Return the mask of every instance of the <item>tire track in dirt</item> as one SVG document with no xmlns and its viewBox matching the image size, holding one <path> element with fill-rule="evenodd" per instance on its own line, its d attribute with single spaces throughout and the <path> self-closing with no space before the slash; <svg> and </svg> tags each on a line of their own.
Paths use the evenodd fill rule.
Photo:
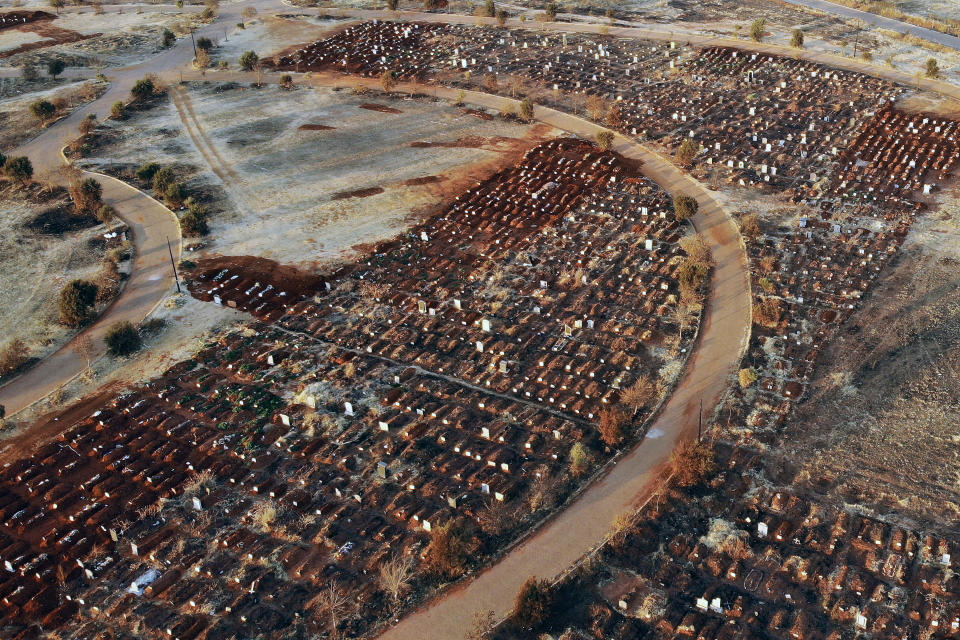
<svg viewBox="0 0 960 640">
<path fill-rule="evenodd" d="M 174 104 L 190 138 L 214 174 L 218 176 L 235 204 L 249 212 L 254 211 L 249 199 L 243 191 L 241 178 L 227 161 L 221 156 L 204 130 L 197 117 L 190 96 L 178 85 L 171 93 Z"/>
</svg>

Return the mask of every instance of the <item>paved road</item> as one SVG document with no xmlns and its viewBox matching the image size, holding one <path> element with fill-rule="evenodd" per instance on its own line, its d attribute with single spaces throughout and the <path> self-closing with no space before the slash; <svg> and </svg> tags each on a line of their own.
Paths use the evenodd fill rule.
<svg viewBox="0 0 960 640">
<path fill-rule="evenodd" d="M 674 194 L 683 193 L 695 196 L 701 206 L 693 221 L 711 249 L 717 265 L 697 347 L 693 353 L 686 374 L 651 427 L 649 435 L 561 513 L 490 568 L 402 620 L 381 636 L 390 640 L 434 638 L 456 639 L 465 637 L 474 612 L 493 610 L 499 619 L 508 613 L 520 585 L 531 576 L 552 580 L 603 541 L 617 515 L 636 509 L 659 476 L 678 442 L 695 434 L 701 400 L 708 417 L 720 400 L 738 366 L 749 340 L 751 295 L 747 257 L 737 225 L 715 195 L 658 154 L 628 138 L 617 135 L 613 146 L 618 152 L 643 162 L 643 173 Z M 534 117 L 539 121 L 592 140 L 603 127 L 564 112 L 537 105 Z M 353 87 L 363 83 L 376 90 L 380 80 L 329 73 L 311 74 L 310 83 L 320 86 Z M 463 97 L 467 103 L 499 111 L 506 108 L 518 109 L 520 101 L 468 90 Z M 401 83 L 396 88 L 401 91 L 425 91 L 453 101 L 460 92 L 449 88 Z M 251 80 L 251 74 L 217 73 L 224 80 Z M 278 82 L 280 74 L 266 74 L 265 81 Z"/>
<path fill-rule="evenodd" d="M 929 41 L 958 50 L 960 50 L 960 37 L 929 29 L 894 19 L 881 16 L 874 13 L 859 10 L 824 0 L 784 0 L 790 4 L 811 8 L 823 11 L 827 13 L 853 19 L 859 19 L 870 25 L 902 33 L 906 32 Z M 960 5 L 958 5 L 955 17 L 960 16 Z"/>
</svg>

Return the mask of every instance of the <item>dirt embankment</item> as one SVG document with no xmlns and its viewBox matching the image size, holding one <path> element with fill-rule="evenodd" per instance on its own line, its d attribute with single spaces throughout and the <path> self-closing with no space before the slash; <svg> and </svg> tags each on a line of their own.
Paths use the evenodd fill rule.
<svg viewBox="0 0 960 640">
<path fill-rule="evenodd" d="M 324 131 L 333 130 L 337 128 L 332 126 L 327 125 L 317 124 L 303 124 L 298 127 L 298 130 L 303 131 Z"/>
<path fill-rule="evenodd" d="M 401 110 L 391 107 L 384 105 L 373 103 L 365 103 L 360 105 L 360 108 L 384 113 L 393 114 L 399 114 L 403 113 Z"/>
<path fill-rule="evenodd" d="M 324 279 L 319 275 L 310 273 L 289 265 L 285 265 L 269 259 L 252 256 L 221 256 L 199 259 L 190 274 L 193 278 L 203 279 L 207 276 L 212 276 L 225 269 L 232 274 L 239 274 L 246 278 L 266 284 L 271 284 L 277 289 L 297 295 L 308 296 L 314 294 L 323 287 Z"/>
<path fill-rule="evenodd" d="M 0 30 L 7 28 L 21 31 L 34 33 L 47 39 L 24 44 L 12 49 L 0 52 L 0 58 L 7 58 L 27 51 L 45 48 L 56 45 L 72 43 L 101 36 L 103 33 L 83 34 L 75 31 L 54 26 L 52 22 L 55 17 L 50 14 L 44 14 L 50 18 L 45 17 L 24 23 L 12 24 L 6 27 L 0 22 Z M 42 15 L 46 12 L 34 12 Z"/>
</svg>

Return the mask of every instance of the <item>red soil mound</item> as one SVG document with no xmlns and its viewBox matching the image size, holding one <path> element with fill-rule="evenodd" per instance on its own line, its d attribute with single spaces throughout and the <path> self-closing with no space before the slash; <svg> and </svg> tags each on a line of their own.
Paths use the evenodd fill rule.
<svg viewBox="0 0 960 640">
<path fill-rule="evenodd" d="M 403 111 L 387 106 L 374 103 L 365 103 L 360 105 L 360 109 L 361 108 L 373 111 L 384 112 L 382 113 L 399 114 Z"/>
<path fill-rule="evenodd" d="M 384 192 L 383 187 L 369 187 L 371 188 L 366 188 L 349 191 L 340 192 L 333 195 L 332 199 L 337 200 L 351 198 L 360 198 L 372 196 Z"/>
</svg>

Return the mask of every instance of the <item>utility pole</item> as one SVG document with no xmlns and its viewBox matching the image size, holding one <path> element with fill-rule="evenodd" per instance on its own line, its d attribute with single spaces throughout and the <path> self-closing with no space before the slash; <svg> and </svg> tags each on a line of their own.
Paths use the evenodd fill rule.
<svg viewBox="0 0 960 640">
<path fill-rule="evenodd" d="M 181 289 L 175 263 L 172 252 L 172 249 L 170 244 L 169 237 L 167 237 L 168 252 L 170 257 L 171 265 L 175 279 L 176 284 L 178 293 L 181 293 Z"/>
<path fill-rule="evenodd" d="M 193 48 L 194 58 L 196 59 L 197 54 L 195 41 L 194 34 L 193 30 L 190 31 Z"/>
<path fill-rule="evenodd" d="M 701 440 L 702 436 L 702 397 L 699 403 L 699 411 L 698 432 L 698 436 L 697 440 L 698 444 Z"/>
</svg>

